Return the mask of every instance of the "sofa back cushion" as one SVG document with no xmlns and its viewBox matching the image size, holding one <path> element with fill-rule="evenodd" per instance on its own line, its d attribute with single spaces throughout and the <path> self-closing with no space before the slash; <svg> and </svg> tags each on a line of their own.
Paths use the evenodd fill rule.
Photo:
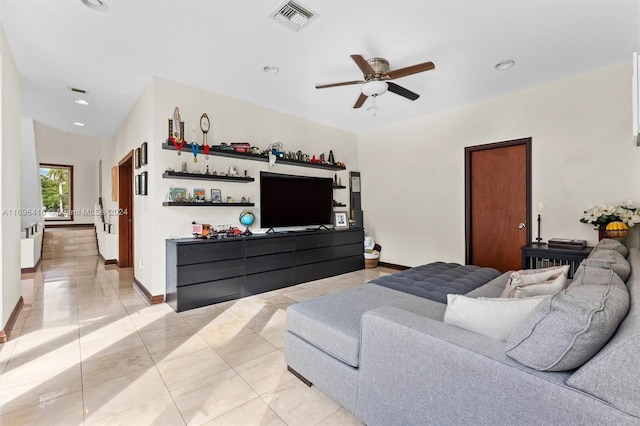
<svg viewBox="0 0 640 426">
<path fill-rule="evenodd" d="M 612 239 L 605 238 L 599 241 L 594 248 L 593 253 L 599 250 L 614 250 L 621 254 L 622 256 L 626 258 L 629 252 L 626 246 L 619 241 Z"/>
<path fill-rule="evenodd" d="M 605 267 L 591 266 L 589 260 L 584 260 L 583 265 L 583 272 L 568 288 L 543 300 L 523 322 L 515 328 L 507 342 L 505 354 L 524 365 L 542 371 L 564 371 L 577 368 L 593 357 L 608 341 L 627 314 L 629 307 L 629 294 L 625 284 L 611 269 Z"/>
<path fill-rule="evenodd" d="M 611 268 L 623 281 L 627 281 L 631 271 L 630 264 L 622 254 L 615 250 L 598 249 L 589 254 L 588 260 L 592 260 L 596 261 L 609 263 Z M 579 270 L 574 278 L 579 276 Z"/>
<path fill-rule="evenodd" d="M 638 399 L 640 388 L 638 384 L 638 366 L 640 366 L 640 251 L 632 247 L 629 251 L 628 259 L 632 268 L 632 272 L 627 284 L 630 296 L 630 309 L 628 314 L 606 346 L 596 355 L 576 371 L 567 381 L 567 385 L 571 386 L 605 401 L 617 408 L 634 416 L 640 417 L 640 406 Z"/>
</svg>

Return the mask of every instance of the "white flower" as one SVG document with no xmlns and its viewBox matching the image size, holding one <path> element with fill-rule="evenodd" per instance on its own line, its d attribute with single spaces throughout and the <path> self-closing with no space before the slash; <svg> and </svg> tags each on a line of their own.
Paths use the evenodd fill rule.
<svg viewBox="0 0 640 426">
<path fill-rule="evenodd" d="M 584 214 L 583 218 L 590 223 L 595 222 L 601 214 L 600 211 L 596 208 L 588 210 Z"/>
<path fill-rule="evenodd" d="M 617 206 L 602 206 L 600 209 L 601 213 L 604 215 L 609 215 L 614 214 L 617 209 Z"/>
</svg>

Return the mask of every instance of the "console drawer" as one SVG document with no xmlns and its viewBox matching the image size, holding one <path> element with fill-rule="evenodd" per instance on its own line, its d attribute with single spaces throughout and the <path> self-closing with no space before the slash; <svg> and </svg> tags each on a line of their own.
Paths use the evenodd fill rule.
<svg viewBox="0 0 640 426">
<path fill-rule="evenodd" d="M 202 242 L 198 242 L 191 244 L 179 244 L 177 247 L 177 266 L 225 260 L 230 259 L 242 258 L 245 256 L 244 241 L 240 240 L 230 240 L 228 241 L 221 241 L 214 243 Z"/>
<path fill-rule="evenodd" d="M 342 231 L 336 231 L 334 234 L 334 243 L 337 247 L 337 245 L 345 245 L 347 244 L 358 243 L 363 247 L 364 239 L 364 234 L 362 230 L 344 230 Z"/>
<path fill-rule="evenodd" d="M 333 233 L 318 233 L 320 234 L 296 235 L 295 238 L 295 242 L 296 250 L 302 250 L 310 248 L 327 247 L 333 246 Z"/>
<path fill-rule="evenodd" d="M 295 266 L 295 257 L 294 252 L 289 252 L 287 253 L 282 253 L 246 258 L 246 274 L 253 274 L 266 271 L 281 269 Z"/>
<path fill-rule="evenodd" d="M 362 255 L 364 251 L 363 243 L 359 242 L 359 243 L 345 245 L 335 246 L 334 249 L 334 258 L 338 259 L 341 258 L 353 256 Z"/>
<path fill-rule="evenodd" d="M 295 284 L 295 269 L 292 267 L 288 268 L 251 275 L 247 275 L 245 284 L 244 295 L 247 296 L 289 286 Z"/>
<path fill-rule="evenodd" d="M 326 247 L 322 248 L 312 249 L 297 251 L 295 253 L 295 265 L 301 265 L 329 260 L 333 259 L 333 247 Z"/>
<path fill-rule="evenodd" d="M 295 241 L 293 236 L 277 236 L 260 239 L 246 239 L 246 257 L 267 255 L 269 254 L 287 252 L 289 251 L 293 251 L 295 246 Z"/>
<path fill-rule="evenodd" d="M 179 312 L 185 310 L 233 299 L 241 297 L 245 282 L 245 277 L 237 277 L 228 279 L 202 283 L 186 286 L 179 287 L 177 298 L 177 307 Z"/>
<path fill-rule="evenodd" d="M 181 266 L 177 266 L 177 286 L 179 287 L 192 284 L 211 281 L 240 276 L 244 275 L 245 258 L 216 262 L 212 262 L 200 264 Z"/>
</svg>

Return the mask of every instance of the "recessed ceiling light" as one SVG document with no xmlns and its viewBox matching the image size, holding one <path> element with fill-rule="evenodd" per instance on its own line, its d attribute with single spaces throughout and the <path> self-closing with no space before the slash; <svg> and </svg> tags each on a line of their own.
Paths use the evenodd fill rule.
<svg viewBox="0 0 640 426">
<path fill-rule="evenodd" d="M 83 4 L 92 9 L 103 12 L 108 10 L 108 6 L 105 1 L 101 0 L 81 0 Z"/>
<path fill-rule="evenodd" d="M 262 68 L 265 73 L 272 74 L 277 74 L 279 71 L 279 67 L 271 65 L 269 65 Z"/>
<path fill-rule="evenodd" d="M 75 100 L 74 101 L 74 102 L 80 105 L 89 105 L 89 102 L 83 99 L 77 99 Z"/>
<path fill-rule="evenodd" d="M 495 65 L 495 69 L 500 70 L 505 70 L 510 68 L 514 66 L 515 65 L 515 61 L 511 60 L 505 60 Z"/>
<path fill-rule="evenodd" d="M 80 127 L 84 127 L 85 125 L 84 123 L 80 122 L 74 122 L 73 125 Z"/>
</svg>

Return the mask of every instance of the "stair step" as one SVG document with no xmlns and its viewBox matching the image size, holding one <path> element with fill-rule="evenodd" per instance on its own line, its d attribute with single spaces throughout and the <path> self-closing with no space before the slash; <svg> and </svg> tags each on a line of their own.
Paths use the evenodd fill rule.
<svg viewBox="0 0 640 426">
<path fill-rule="evenodd" d="M 75 243 L 52 245 L 44 245 L 42 251 L 44 253 L 68 252 L 69 251 L 77 251 L 97 249 L 97 241 L 85 243 Z"/>
<path fill-rule="evenodd" d="M 51 228 L 44 231 L 42 258 L 46 260 L 55 259 L 65 259 L 77 257 L 94 256 L 98 255 L 97 237 L 94 228 Z"/>
</svg>

